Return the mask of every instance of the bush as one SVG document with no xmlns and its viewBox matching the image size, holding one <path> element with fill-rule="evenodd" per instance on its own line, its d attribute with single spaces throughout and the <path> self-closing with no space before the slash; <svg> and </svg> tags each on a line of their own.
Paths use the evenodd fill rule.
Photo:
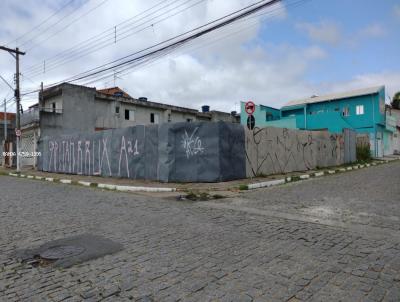
<svg viewBox="0 0 400 302">
<path fill-rule="evenodd" d="M 360 145 L 356 147 L 356 153 L 357 161 L 361 161 L 365 162 L 366 161 L 370 161 L 371 159 L 371 155 L 370 146 L 369 144 L 367 145 Z"/>
</svg>

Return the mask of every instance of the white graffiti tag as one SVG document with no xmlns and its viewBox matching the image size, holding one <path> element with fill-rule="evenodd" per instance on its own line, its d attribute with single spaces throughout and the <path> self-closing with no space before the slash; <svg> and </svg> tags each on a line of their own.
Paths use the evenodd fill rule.
<svg viewBox="0 0 400 302">
<path fill-rule="evenodd" d="M 202 142 L 200 138 L 198 136 L 194 137 L 194 136 L 198 129 L 198 127 L 196 127 L 190 136 L 188 134 L 186 130 L 184 135 L 182 135 L 182 145 L 185 150 L 186 154 L 186 156 L 188 159 L 192 156 L 199 154 L 197 153 L 202 153 L 204 152 L 204 148 L 202 146 Z"/>
</svg>

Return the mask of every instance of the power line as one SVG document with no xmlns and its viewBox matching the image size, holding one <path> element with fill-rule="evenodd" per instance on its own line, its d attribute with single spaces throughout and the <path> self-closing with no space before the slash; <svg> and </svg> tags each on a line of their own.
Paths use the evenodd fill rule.
<svg viewBox="0 0 400 302">
<path fill-rule="evenodd" d="M 126 68 L 117 72 L 122 76 L 124 76 L 131 73 L 133 68 L 138 66 L 142 67 L 148 65 L 152 65 L 153 61 L 157 61 L 157 58 L 169 53 L 173 52 L 173 49 L 166 53 L 142 62 L 136 62 L 130 65 Z M 206 44 L 199 47 L 195 47 L 194 49 L 198 49 L 208 45 L 214 43 L 231 36 L 248 28 L 253 26 L 258 22 L 253 22 L 251 25 L 229 34 L 230 35 L 225 35 L 216 39 L 210 43 L 206 43 Z M 271 15 L 271 13 L 275 11 L 281 10 L 284 8 L 280 7 L 275 10 L 260 13 L 243 19 L 237 22 L 243 22 L 252 19 L 267 15 Z M 110 75 L 105 75 L 100 78 L 96 78 L 93 80 L 84 83 L 81 85 L 86 85 L 91 84 L 110 77 Z M 309 1 L 311 0 L 299 0 L 296 2 L 290 3 L 286 6 L 293 6 L 301 4 L 301 2 Z M 280 15 L 276 14 L 271 17 Z M 129 72 L 123 72 L 129 70 Z"/>
<path fill-rule="evenodd" d="M 99 74 L 107 72 L 112 69 L 116 69 L 123 66 L 129 66 L 146 59 L 149 57 L 174 49 L 192 40 L 196 39 L 217 29 L 221 28 L 234 22 L 244 18 L 281 1 L 282 0 L 271 0 L 267 2 L 262 0 L 219 18 L 174 37 L 118 59 L 89 70 L 64 80 L 47 86 L 46 88 L 54 86 L 64 82 L 75 82 L 84 79 L 93 77 Z M 132 59 L 127 59 L 133 56 L 146 52 L 147 51 L 151 51 Z M 35 90 L 24 94 L 24 95 L 36 92 L 39 90 Z M 165 46 L 161 46 L 169 42 L 173 42 Z M 158 49 L 152 50 L 152 49 L 159 47 Z M 188 34 L 192 34 L 189 37 Z"/>
<path fill-rule="evenodd" d="M 162 0 L 160 2 L 146 10 L 134 16 L 133 17 L 122 22 L 86 40 L 76 44 L 73 46 L 49 58 L 48 58 L 44 60 L 48 62 L 58 58 L 58 57 L 62 57 L 66 55 L 70 55 L 70 53 L 76 49 L 82 48 L 81 47 L 81 46 L 86 44 L 94 40 L 94 41 L 98 40 L 99 36 L 101 38 L 104 34 L 108 34 L 106 36 L 114 35 L 114 33 L 115 27 L 119 27 L 124 24 L 151 10 L 156 7 L 165 2 L 166 1 Z M 26 68 L 26 71 L 30 71 L 31 69 L 35 69 L 39 68 L 40 69 L 42 65 L 41 64 L 43 63 L 39 63 Z M 174 3 L 181 0 L 176 0 L 172 2 Z M 167 6 L 170 5 L 169 3 Z M 163 8 L 166 7 L 165 5 Z M 135 22 L 131 23 L 134 24 Z"/>
<path fill-rule="evenodd" d="M 78 21 L 82 19 L 82 17 L 83 17 L 89 14 L 103 5 L 110 0 L 103 0 L 102 2 L 97 5 L 93 8 L 76 18 L 66 25 L 61 29 L 53 33 L 44 39 L 39 42 L 35 43 L 32 47 L 28 48 L 28 51 L 33 49 L 40 45 L 41 44 L 49 40 L 56 35 L 65 30 L 73 24 Z M 25 42 L 23 45 L 26 44 Z M 31 38 L 30 42 L 32 40 Z"/>
<path fill-rule="evenodd" d="M 166 50 L 172 48 L 179 46 L 187 42 L 198 38 L 215 30 L 225 26 L 252 14 L 281 1 L 282 0 L 271 0 L 267 2 L 263 0 L 247 6 L 239 10 L 212 21 L 169 39 L 146 48 L 142 50 L 105 64 L 65 80 L 69 82 L 75 82 L 82 79 L 94 76 L 107 71 L 111 69 L 126 65 Z M 136 55 L 158 47 L 158 46 L 162 46 L 161 48 L 153 50 L 138 57 L 124 61 L 122 61 Z M 181 39 L 165 46 L 162 45 L 180 38 L 181 38 Z M 201 29 L 204 29 L 199 32 L 196 32 Z M 184 37 L 191 33 L 192 35 Z M 208 28 L 206 28 L 211 25 L 214 25 Z M 228 20 L 221 21 L 225 19 Z M 223 22 L 216 23 L 220 21 Z"/>
<path fill-rule="evenodd" d="M 16 42 L 22 38 L 28 35 L 36 30 L 46 23 L 60 12 L 66 7 L 74 1 L 75 0 L 73 0 L 68 1 L 68 2 L 55 12 L 40 23 L 35 26 L 30 30 L 19 36 L 14 40 L 7 43 L 6 45 Z"/>
<path fill-rule="evenodd" d="M 124 72 L 138 66 L 142 66 L 147 65 L 159 58 L 192 41 L 208 33 L 224 27 L 238 21 L 244 22 L 244 21 L 265 15 L 270 15 L 273 11 L 262 12 L 256 15 L 256 13 L 279 2 L 280 0 L 265 2 L 265 0 L 258 2 L 201 26 L 184 33 L 175 37 L 159 43 L 140 51 L 134 53 L 114 61 L 97 67 L 60 82 L 55 83 L 47 86 L 47 88 L 57 85 L 63 82 L 76 82 L 85 79 L 89 79 L 83 85 L 89 84 L 111 76 L 116 72 L 121 75 L 125 74 Z M 192 33 L 199 29 L 201 29 L 222 20 L 223 21 L 213 26 L 207 28 L 188 37 L 183 38 L 168 45 L 121 63 L 110 66 L 110 64 L 115 63 L 166 43 L 167 42 L 176 40 L 178 37 L 187 36 L 188 33 Z M 292 5 L 297 5 L 308 0 L 297 0 L 299 1 L 289 4 Z M 28 92 L 25 94 L 28 94 L 40 91 L 35 89 L 35 91 Z M 230 19 L 226 20 L 229 15 Z"/>
<path fill-rule="evenodd" d="M 185 49 L 184 52 L 196 50 L 203 48 L 221 41 L 237 34 L 257 25 L 259 21 L 255 20 L 257 21 L 251 23 L 246 26 L 228 34 L 224 34 L 219 37 L 216 37 L 211 41 L 202 45 L 193 47 L 182 47 Z M 240 22 L 246 21 L 250 19 L 254 19 L 260 17 L 264 17 L 261 19 L 265 20 L 267 15 L 271 15 L 268 17 L 277 17 L 282 14 L 278 12 L 279 11 L 285 9 L 279 6 L 279 8 L 252 16 L 242 20 Z M 119 75 L 123 77 L 131 73 L 133 68 L 127 68 L 118 72 Z M 150 66 L 155 64 L 156 58 L 144 63 L 140 65 L 141 70 L 146 66 Z M 287 7 L 292 6 L 297 6 L 306 1 L 311 1 L 309 0 L 297 0 L 299 1 L 287 4 Z M 110 76 L 105 76 L 101 78 L 93 81 L 84 83 L 83 85 L 87 85 L 101 80 L 109 77 Z M 181 55 L 182 54 L 176 54 L 174 57 Z M 271 13 L 277 12 L 275 15 Z M 123 72 L 127 70 L 129 72 Z"/>
<path fill-rule="evenodd" d="M 62 52 L 55 56 L 45 61 L 47 63 L 45 67 L 47 72 L 65 64 L 80 58 L 110 45 L 112 45 L 133 35 L 141 32 L 149 28 L 154 28 L 154 25 L 160 23 L 205 1 L 206 0 L 200 0 L 193 4 L 169 15 L 159 20 L 156 19 L 194 0 L 188 0 L 160 14 L 133 27 L 131 25 L 136 23 L 170 5 L 179 1 L 176 0 L 171 3 L 162 7 L 154 12 L 143 17 L 135 21 L 120 27 L 117 25 L 103 32 L 104 33 L 110 32 L 97 40 L 93 38 L 101 36 L 101 34 L 91 38 L 67 50 Z M 43 73 L 43 68 L 42 64 L 38 64 L 26 69 L 26 72 L 33 77 Z M 117 27 L 119 27 L 118 36 L 114 31 Z M 137 31 L 132 31 L 137 28 L 139 28 Z M 140 28 L 139 27 L 143 25 L 147 25 Z M 145 24 L 151 22 L 150 25 Z M 125 21 L 119 24 L 123 24 Z M 127 28 L 127 30 L 123 29 Z"/>
</svg>

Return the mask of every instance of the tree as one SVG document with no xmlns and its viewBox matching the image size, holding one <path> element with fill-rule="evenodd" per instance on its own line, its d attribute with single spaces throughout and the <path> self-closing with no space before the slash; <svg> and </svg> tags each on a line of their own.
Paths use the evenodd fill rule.
<svg viewBox="0 0 400 302">
<path fill-rule="evenodd" d="M 391 105 L 394 109 L 400 109 L 400 91 L 396 93 L 395 93 L 392 100 Z"/>
</svg>

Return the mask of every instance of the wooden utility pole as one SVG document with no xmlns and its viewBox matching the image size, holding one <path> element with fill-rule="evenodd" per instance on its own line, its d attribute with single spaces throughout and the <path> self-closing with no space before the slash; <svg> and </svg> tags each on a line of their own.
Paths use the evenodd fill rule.
<svg viewBox="0 0 400 302">
<path fill-rule="evenodd" d="M 7 101 L 8 100 L 4 99 L 4 142 L 8 141 L 7 140 L 7 130 L 8 124 L 7 126 L 8 121 L 7 116 Z"/>
<path fill-rule="evenodd" d="M 16 73 L 15 77 L 16 85 L 15 93 L 16 103 L 16 134 L 20 134 L 20 83 L 19 78 L 20 74 L 19 69 L 19 55 L 25 55 L 25 52 L 21 52 L 18 47 L 14 49 L 9 48 L 2 46 L 0 46 L 0 50 L 3 50 L 9 52 L 16 60 Z M 17 163 L 17 172 L 20 172 L 20 135 L 17 135 L 16 143 Z"/>
</svg>

